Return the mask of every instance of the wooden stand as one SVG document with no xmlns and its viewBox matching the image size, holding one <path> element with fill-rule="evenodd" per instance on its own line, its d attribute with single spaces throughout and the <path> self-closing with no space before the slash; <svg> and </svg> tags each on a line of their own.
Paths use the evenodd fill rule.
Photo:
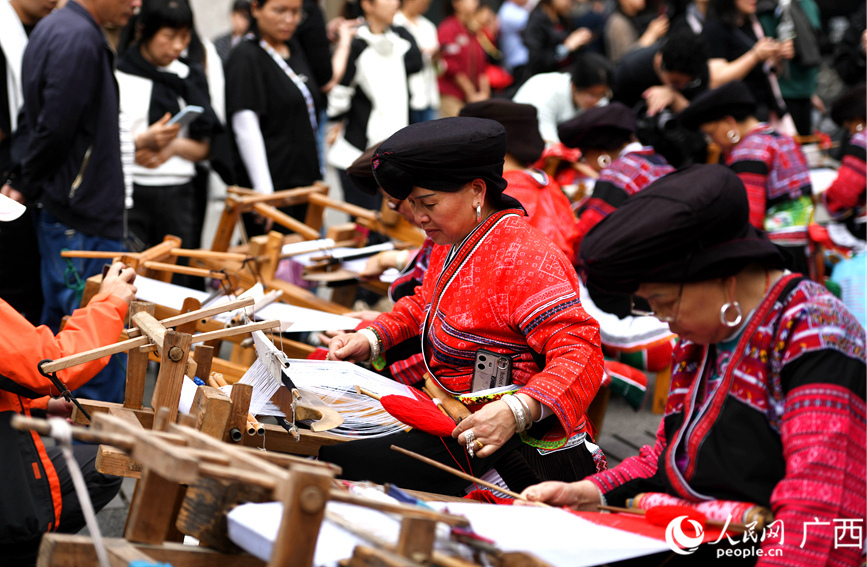
<svg viewBox="0 0 867 567">
<path fill-rule="evenodd" d="M 132 504 L 124 540 L 109 540 L 108 545 L 116 565 L 127 565 L 134 559 L 154 560 L 159 557 L 176 565 L 192 565 L 191 558 L 173 555 L 179 548 L 165 542 L 174 531 L 197 537 L 224 550 L 235 551 L 226 534 L 215 527 L 214 516 L 220 517 L 228 510 L 220 505 L 233 505 L 248 498 L 257 501 L 280 501 L 283 506 L 283 514 L 268 566 L 310 567 L 327 501 L 333 500 L 399 514 L 403 519 L 399 543 L 394 550 L 384 550 L 415 561 L 432 558 L 435 523 L 442 522 L 455 526 L 467 526 L 466 519 L 415 507 L 386 503 L 350 495 L 332 486 L 332 482 L 339 469 L 322 462 L 280 458 L 268 453 L 255 454 L 236 446 L 221 442 L 190 427 L 170 423 L 166 433 L 150 432 L 104 412 L 94 416 L 91 429 L 73 428 L 74 438 L 110 443 L 143 465 L 142 477 Z M 44 538 L 39 560 L 40 567 L 91 564 L 92 542 L 87 539 L 48 533 Z M 209 551 L 209 563 L 229 566 L 260 565 L 243 554 L 231 555 Z M 48 421 L 16 416 L 12 426 L 46 434 L 50 432 Z M 222 487 L 216 499 L 209 488 Z"/>
</svg>

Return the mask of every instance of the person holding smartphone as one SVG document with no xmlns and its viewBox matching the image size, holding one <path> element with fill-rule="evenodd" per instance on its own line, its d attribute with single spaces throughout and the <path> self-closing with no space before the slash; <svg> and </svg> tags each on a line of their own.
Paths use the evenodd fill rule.
<svg viewBox="0 0 867 567">
<path fill-rule="evenodd" d="M 368 328 L 331 339 L 328 359 L 356 361 L 384 359 L 386 363 L 419 351 L 430 374 L 451 395 L 474 393 L 473 414 L 459 422 L 449 438 L 437 438 L 418 429 L 381 438 L 360 440 L 320 449 L 320 458 L 341 465 L 344 478 L 397 483 L 400 487 L 462 495 L 466 482 L 389 450 L 391 444 L 408 448 L 503 485 L 512 490 L 521 490 L 536 479 L 579 479 L 605 467 L 601 452 L 592 442 L 592 427 L 585 414 L 603 379 L 600 327 L 581 307 L 578 276 L 569 261 L 550 239 L 527 222 L 520 202 L 506 194 L 503 166 L 507 148 L 505 128 L 497 121 L 471 117 L 453 117 L 413 124 L 397 132 L 378 147 L 371 162 L 376 181 L 392 198 L 406 200 L 416 220 L 435 245 L 421 286 L 397 302 L 392 312 L 380 315 Z M 474 387 L 478 355 L 488 350 L 491 363 L 508 367 L 509 395 L 485 396 Z M 490 365 L 486 384 L 501 378 Z"/>
<path fill-rule="evenodd" d="M 148 0 L 135 21 L 135 40 L 119 58 L 117 75 L 120 94 L 121 111 L 128 117 L 135 144 L 135 163 L 133 167 L 133 206 L 128 215 L 129 233 L 141 248 L 150 247 L 162 241 L 166 234 L 178 235 L 186 247 L 198 247 L 200 236 L 195 232 L 193 180 L 196 162 L 207 159 L 210 149 L 210 139 L 220 124 L 210 105 L 210 97 L 203 68 L 197 64 L 185 62 L 180 56 L 190 44 L 193 25 L 193 14 L 187 0 Z M 181 114 L 188 105 L 202 108 L 201 114 L 191 120 L 195 112 L 185 113 L 172 122 L 172 117 Z"/>
</svg>

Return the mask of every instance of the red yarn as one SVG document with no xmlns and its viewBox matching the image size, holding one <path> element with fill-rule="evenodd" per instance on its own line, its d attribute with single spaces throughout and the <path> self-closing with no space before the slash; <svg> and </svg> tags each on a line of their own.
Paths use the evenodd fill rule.
<svg viewBox="0 0 867 567">
<path fill-rule="evenodd" d="M 512 505 L 515 501 L 511 498 L 504 498 L 496 496 L 490 490 L 475 489 L 464 496 L 465 499 L 477 501 L 483 503 L 506 505 Z"/>
<path fill-rule="evenodd" d="M 707 518 L 704 514 L 689 506 L 675 505 L 661 505 L 652 507 L 645 512 L 645 516 L 648 522 L 654 525 L 665 527 L 674 519 L 681 516 L 687 516 L 689 519 L 697 521 L 702 527 L 706 527 Z"/>
<path fill-rule="evenodd" d="M 385 395 L 379 400 L 386 411 L 400 421 L 412 427 L 440 437 L 450 437 L 455 427 L 454 421 L 440 411 L 432 401 L 428 400 L 414 399 L 400 395 Z"/>
</svg>

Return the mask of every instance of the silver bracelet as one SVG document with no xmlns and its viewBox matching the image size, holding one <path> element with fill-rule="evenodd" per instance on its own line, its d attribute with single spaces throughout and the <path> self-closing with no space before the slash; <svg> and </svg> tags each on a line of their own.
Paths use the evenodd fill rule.
<svg viewBox="0 0 867 567">
<path fill-rule="evenodd" d="M 514 394 L 514 398 L 519 401 L 526 413 L 527 428 L 529 429 L 532 425 L 533 421 L 532 417 L 532 413 L 530 410 L 529 406 L 525 400 L 516 394 Z"/>
<path fill-rule="evenodd" d="M 520 433 L 526 429 L 528 425 L 528 417 L 520 401 L 516 399 L 512 394 L 506 394 L 500 398 L 510 407 L 516 422 L 516 433 Z"/>
<path fill-rule="evenodd" d="M 368 360 L 372 362 L 378 358 L 381 353 L 381 344 L 377 335 L 372 331 L 366 328 L 358 331 L 361 334 L 368 340 L 370 347 L 370 355 Z"/>
</svg>

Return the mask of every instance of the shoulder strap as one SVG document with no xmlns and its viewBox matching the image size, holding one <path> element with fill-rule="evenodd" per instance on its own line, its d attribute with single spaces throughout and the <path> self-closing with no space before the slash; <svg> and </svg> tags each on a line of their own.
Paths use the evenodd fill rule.
<svg viewBox="0 0 867 567">
<path fill-rule="evenodd" d="M 0 375 L 0 389 L 23 397 L 33 399 L 42 397 L 46 394 L 42 394 L 25 387 L 11 379 L 1 374 Z"/>
</svg>

